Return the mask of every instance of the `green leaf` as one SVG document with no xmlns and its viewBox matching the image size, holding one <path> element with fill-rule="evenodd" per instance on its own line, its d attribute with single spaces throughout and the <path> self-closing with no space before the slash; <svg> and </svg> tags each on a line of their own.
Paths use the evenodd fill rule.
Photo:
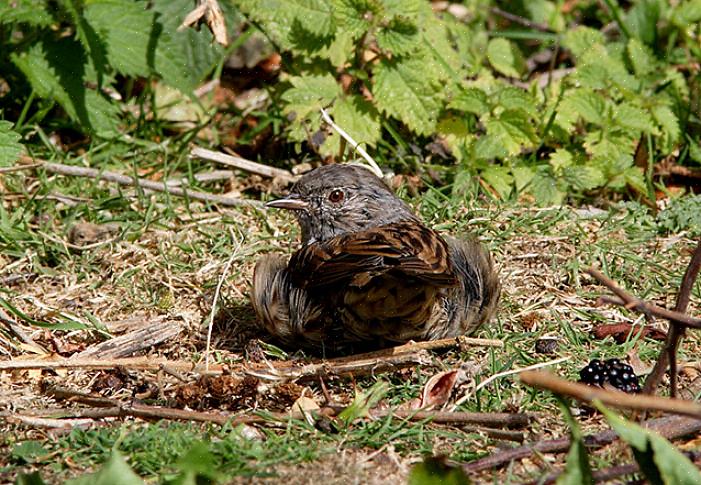
<svg viewBox="0 0 701 485">
<path fill-rule="evenodd" d="M 0 2 L 0 25 L 26 24 L 38 27 L 49 27 L 54 21 L 47 4 L 49 0 L 14 0 L 8 1 Z"/>
<path fill-rule="evenodd" d="M 95 473 L 87 474 L 75 479 L 66 481 L 66 485 L 112 485 L 116 484 L 125 485 L 143 485 L 143 482 L 139 476 L 135 474 L 118 451 L 113 450 L 111 456 L 99 471 Z"/>
<path fill-rule="evenodd" d="M 402 56 L 418 50 L 420 38 L 418 28 L 415 22 L 405 17 L 397 16 L 392 19 L 386 26 L 379 29 L 376 34 L 376 39 L 379 47 L 383 50 L 388 51 L 396 56 Z"/>
<path fill-rule="evenodd" d="M 470 481 L 461 468 L 447 465 L 444 461 L 439 458 L 428 457 L 422 462 L 411 468 L 408 481 L 409 485 L 470 485 Z"/>
<path fill-rule="evenodd" d="M 518 154 L 525 148 L 533 147 L 537 141 L 533 124 L 523 112 L 512 110 L 502 112 L 497 118 L 491 118 L 485 122 L 486 130 L 488 135 L 494 138 L 497 143 L 501 144 L 510 155 Z"/>
<path fill-rule="evenodd" d="M 341 127 L 361 146 L 375 146 L 380 137 L 381 127 L 377 110 L 368 102 L 359 96 L 344 96 L 336 101 L 330 111 L 335 122 Z M 337 154 L 339 149 L 340 136 L 334 131 L 326 140 L 322 146 L 322 154 Z M 354 156 L 353 147 L 348 146 L 347 150 Z"/>
<path fill-rule="evenodd" d="M 313 75 L 293 77 L 289 80 L 293 87 L 285 91 L 282 96 L 282 100 L 287 103 L 284 109 L 285 113 L 295 113 L 298 119 L 306 118 L 310 113 L 319 113 L 321 107 L 325 107 L 342 94 L 341 88 L 333 77 L 329 74 L 323 75 Z"/>
<path fill-rule="evenodd" d="M 522 54 L 516 45 L 510 41 L 504 38 L 498 37 L 490 40 L 487 47 L 487 58 L 494 69 L 498 72 L 506 76 L 518 78 L 525 72 L 526 66 Z"/>
<path fill-rule="evenodd" d="M 563 172 L 564 179 L 573 189 L 580 191 L 591 190 L 595 188 L 601 187 L 606 184 L 606 179 L 600 169 L 594 166 L 588 165 L 575 165 L 565 168 Z"/>
<path fill-rule="evenodd" d="M 374 68 L 374 84 L 373 95 L 378 108 L 383 112 L 401 121 L 411 130 L 419 134 L 428 135 L 434 131 L 440 110 L 442 106 L 441 87 L 433 73 L 426 72 L 424 58 L 416 56 L 395 60 L 383 60 Z"/>
<path fill-rule="evenodd" d="M 34 463 L 39 458 L 47 455 L 48 451 L 42 445 L 41 441 L 33 440 L 26 440 L 18 443 L 14 445 L 10 453 L 13 459 L 14 460 L 29 464 Z"/>
<path fill-rule="evenodd" d="M 564 17 L 558 9 L 562 9 L 561 4 L 544 0 L 529 0 L 528 2 L 524 2 L 524 6 L 528 12 L 531 20 L 538 23 L 545 24 L 551 27 L 554 31 L 558 32 L 563 31 L 566 25 Z"/>
<path fill-rule="evenodd" d="M 23 144 L 19 143 L 21 136 L 12 130 L 12 124 L 8 121 L 0 120 L 0 166 L 8 166 L 15 162 L 24 151 Z"/>
<path fill-rule="evenodd" d="M 592 28 L 584 26 L 580 26 L 576 28 L 568 31 L 565 35 L 563 41 L 563 46 L 570 50 L 578 58 L 591 49 L 592 46 L 599 44 L 604 44 L 605 38 L 601 32 Z"/>
<path fill-rule="evenodd" d="M 698 164 L 701 164 L 701 146 L 698 141 L 694 141 L 690 136 L 688 139 L 688 144 L 689 150 L 688 154 L 691 160 L 692 160 Z"/>
<path fill-rule="evenodd" d="M 460 91 L 454 99 L 448 105 L 449 108 L 474 114 L 480 116 L 490 111 L 486 93 L 480 89 L 476 88 L 468 88 Z"/>
<path fill-rule="evenodd" d="M 625 102 L 621 104 L 613 106 L 613 111 L 614 115 L 613 119 L 616 124 L 635 131 L 649 133 L 653 131 L 654 127 L 652 119 L 649 113 L 640 108 L 633 106 Z"/>
<path fill-rule="evenodd" d="M 633 38 L 629 42 L 627 46 L 627 54 L 636 75 L 643 76 L 648 74 L 657 68 L 654 56 L 647 47 L 638 40 Z"/>
<path fill-rule="evenodd" d="M 356 389 L 354 398 L 350 405 L 338 414 L 338 419 L 347 426 L 357 419 L 368 415 L 369 411 L 375 407 L 384 397 L 387 393 L 389 389 L 388 384 L 382 381 L 377 381 L 371 388 L 364 392 Z"/>
<path fill-rule="evenodd" d="M 86 71 L 88 67 L 85 52 L 80 44 L 71 39 L 65 38 L 57 41 L 51 40 L 37 42 L 22 54 L 11 54 L 12 61 L 27 78 L 35 92 L 41 97 L 55 100 L 60 104 L 69 116 L 91 132 L 103 135 L 110 135 L 116 133 L 118 108 L 95 90 L 86 88 L 85 83 L 89 80 Z"/>
<path fill-rule="evenodd" d="M 538 169 L 529 186 L 529 191 L 535 198 L 538 204 L 542 206 L 555 205 L 561 204 L 565 197 L 565 193 L 561 191 L 555 178 L 549 172 L 546 167 Z"/>
<path fill-rule="evenodd" d="M 180 472 L 178 476 L 172 483 L 172 485 L 195 485 L 201 483 L 217 483 L 220 475 L 217 471 L 217 464 L 214 456 L 204 442 L 196 441 L 191 447 L 178 461 L 176 466 Z"/>
<path fill-rule="evenodd" d="M 701 0 L 692 0 L 690 1 L 680 2 L 674 9 L 671 15 L 671 22 L 678 27 L 684 29 L 701 20 Z"/>
<path fill-rule="evenodd" d="M 118 0 L 95 0 L 86 4 L 84 15 L 87 22 L 95 31 L 104 45 L 109 62 L 119 73 L 130 76 L 148 76 L 151 72 L 149 60 L 153 47 L 151 40 L 154 20 L 154 13 L 146 10 L 146 4 L 142 2 L 125 2 Z"/>
<path fill-rule="evenodd" d="M 513 167 L 511 171 L 513 176 L 515 188 L 516 188 L 517 192 L 520 192 L 529 185 L 535 176 L 536 172 L 533 168 L 526 166 L 517 166 Z"/>
<path fill-rule="evenodd" d="M 556 485 L 586 485 L 593 484 L 594 482 L 583 435 L 578 424 L 572 415 L 566 402 L 562 399 L 558 399 L 559 405 L 565 419 L 570 428 L 571 436 L 571 445 L 567 457 L 565 471 L 557 478 Z"/>
<path fill-rule="evenodd" d="M 669 152 L 678 141 L 681 133 L 677 116 L 668 105 L 660 104 L 651 108 L 652 115 L 655 120 L 662 130 L 662 143 L 665 151 Z"/>
<path fill-rule="evenodd" d="M 481 172 L 480 176 L 498 193 L 501 199 L 506 199 L 510 195 L 514 180 L 508 168 L 497 166 L 491 166 Z"/>
<path fill-rule="evenodd" d="M 621 439 L 629 444 L 632 448 L 640 469 L 649 481 L 654 484 L 659 483 L 681 485 L 689 485 L 701 483 L 701 473 L 695 465 L 669 442 L 657 433 L 626 420 L 595 400 L 594 404 L 605 417 L 611 426 Z"/>
<path fill-rule="evenodd" d="M 529 93 L 523 89 L 515 87 L 505 87 L 504 89 L 500 90 L 497 96 L 497 104 L 507 110 L 521 110 L 529 116 L 537 119 L 538 113 L 537 104 L 535 98 Z"/>
<path fill-rule="evenodd" d="M 45 483 L 38 472 L 33 472 L 28 474 L 22 473 L 18 475 L 14 485 L 45 485 Z"/>
<path fill-rule="evenodd" d="M 654 46 L 657 39 L 657 24 L 660 18 L 661 8 L 659 0 L 640 0 L 633 5 L 628 12 L 626 16 L 625 23 L 631 33 L 640 41 L 647 45 Z"/>
<path fill-rule="evenodd" d="M 369 0 L 333 0 L 335 18 L 342 30 L 351 34 L 354 39 L 358 38 L 366 33 L 372 26 L 372 19 L 382 18 L 382 6 L 380 2 Z"/>
<path fill-rule="evenodd" d="M 287 0 L 291 7 L 294 7 L 295 13 L 295 20 L 306 30 L 315 35 L 325 37 L 333 34 L 336 27 L 333 12 L 333 6 L 331 2 L 323 0 Z"/>
<path fill-rule="evenodd" d="M 581 118 L 590 123 L 601 125 L 604 121 L 604 117 L 606 102 L 602 95 L 589 89 L 580 88 L 567 91 L 559 107 L 555 120 L 557 124 L 567 131 L 571 131 L 579 118 Z"/>
</svg>

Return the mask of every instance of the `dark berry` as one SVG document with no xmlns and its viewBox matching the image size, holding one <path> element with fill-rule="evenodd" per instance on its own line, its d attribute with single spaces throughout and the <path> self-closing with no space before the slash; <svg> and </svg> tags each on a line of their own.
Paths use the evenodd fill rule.
<svg viewBox="0 0 701 485">
<path fill-rule="evenodd" d="M 630 365 L 623 363 L 617 359 L 609 359 L 604 364 L 607 380 L 613 387 L 622 391 L 630 393 L 636 393 L 640 392 L 640 388 L 638 379 Z"/>
<path fill-rule="evenodd" d="M 580 378 L 582 383 L 602 386 L 606 380 L 607 375 L 605 366 L 599 359 L 593 359 L 587 366 L 580 370 Z"/>
</svg>

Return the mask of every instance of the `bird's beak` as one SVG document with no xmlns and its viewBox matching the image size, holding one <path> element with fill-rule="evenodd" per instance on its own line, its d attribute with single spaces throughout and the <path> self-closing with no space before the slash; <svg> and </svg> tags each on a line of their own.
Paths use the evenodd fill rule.
<svg viewBox="0 0 701 485">
<path fill-rule="evenodd" d="M 271 201 L 266 204 L 266 207 L 278 208 L 292 210 L 305 210 L 309 208 L 309 203 L 300 196 L 296 194 L 291 194 L 287 197 Z"/>
</svg>

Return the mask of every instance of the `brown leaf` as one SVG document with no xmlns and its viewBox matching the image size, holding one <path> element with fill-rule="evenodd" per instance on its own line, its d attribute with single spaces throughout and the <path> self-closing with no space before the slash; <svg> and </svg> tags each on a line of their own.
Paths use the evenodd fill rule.
<svg viewBox="0 0 701 485">
<path fill-rule="evenodd" d="M 422 394 L 420 405 L 420 409 L 428 409 L 445 404 L 448 400 L 458 380 L 459 370 L 449 370 L 437 374 L 430 378 L 424 387 Z"/>
<path fill-rule="evenodd" d="M 664 340 L 666 336 L 665 332 L 659 330 L 649 326 L 640 327 L 627 323 L 618 323 L 620 324 L 599 325 L 593 329 L 593 334 L 596 339 L 603 339 L 611 335 L 618 343 L 624 343 L 627 339 L 639 336 L 641 339 L 646 337 L 658 340 Z"/>
</svg>

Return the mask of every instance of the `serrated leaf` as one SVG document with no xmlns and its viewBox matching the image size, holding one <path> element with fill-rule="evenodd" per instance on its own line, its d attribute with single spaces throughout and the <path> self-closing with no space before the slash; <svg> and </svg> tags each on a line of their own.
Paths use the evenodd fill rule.
<svg viewBox="0 0 701 485">
<path fill-rule="evenodd" d="M 523 89 L 515 87 L 505 87 L 498 92 L 497 99 L 497 104 L 507 110 L 521 110 L 529 116 L 536 118 L 538 114 L 537 106 L 535 98 L 529 93 Z"/>
<path fill-rule="evenodd" d="M 285 0 L 295 9 L 296 13 L 295 20 L 306 30 L 315 35 L 324 37 L 333 34 L 335 30 L 335 20 L 333 14 L 333 6 L 331 2 L 324 0 Z"/>
<path fill-rule="evenodd" d="M 380 137 L 381 127 L 377 110 L 368 102 L 358 96 L 344 96 L 336 101 L 330 111 L 335 122 L 341 127 L 362 147 L 375 146 Z M 334 131 L 325 141 L 321 148 L 323 154 L 334 155 L 338 153 L 340 140 L 340 136 Z M 348 145 L 347 150 L 354 157 L 354 147 Z"/>
<path fill-rule="evenodd" d="M 669 152 L 679 139 L 680 135 L 680 129 L 678 119 L 676 115 L 668 105 L 658 105 L 651 108 L 652 115 L 655 120 L 662 130 L 662 138 L 663 146 L 666 152 Z"/>
<path fill-rule="evenodd" d="M 476 88 L 468 88 L 460 91 L 454 99 L 448 105 L 449 108 L 474 114 L 480 116 L 490 111 L 486 93 L 480 89 Z"/>
<path fill-rule="evenodd" d="M 19 143 L 21 136 L 12 130 L 13 125 L 8 121 L 0 120 L 0 166 L 8 166 L 15 162 L 24 151 L 23 145 Z"/>
<path fill-rule="evenodd" d="M 318 113 L 321 108 L 330 104 L 334 99 L 342 94 L 341 88 L 333 77 L 329 74 L 323 75 L 313 75 L 294 77 L 290 78 L 290 83 L 294 86 L 283 93 L 282 98 L 287 104 L 284 109 L 285 114 L 295 112 L 298 118 L 304 118 L 309 114 L 313 112 Z"/>
<path fill-rule="evenodd" d="M 116 132 L 118 108 L 94 90 L 85 88 L 87 63 L 86 55 L 81 45 L 72 39 L 65 38 L 60 40 L 38 41 L 23 53 L 10 55 L 13 62 L 27 78 L 35 91 L 41 97 L 57 101 L 71 118 L 89 131 L 100 134 L 108 135 Z"/>
<path fill-rule="evenodd" d="M 478 138 L 474 144 L 474 151 L 476 159 L 485 160 L 489 160 L 499 158 L 506 158 L 509 154 L 500 137 L 487 134 Z"/>
<path fill-rule="evenodd" d="M 701 146 L 698 141 L 688 138 L 689 156 L 692 160 L 698 164 L 701 164 Z"/>
<path fill-rule="evenodd" d="M 592 48 L 592 46 L 599 44 L 604 44 L 605 38 L 601 32 L 592 28 L 584 26 L 580 26 L 576 28 L 568 31 L 565 35 L 563 41 L 563 46 L 570 50 L 577 57 L 581 56 Z"/>
<path fill-rule="evenodd" d="M 484 181 L 488 183 L 499 195 L 501 199 L 506 199 L 510 195 L 514 180 L 508 168 L 497 166 L 491 166 L 482 171 L 480 175 Z"/>
<path fill-rule="evenodd" d="M 130 76 L 147 76 L 152 72 L 149 63 L 150 51 L 153 47 L 151 40 L 154 18 L 154 13 L 146 10 L 146 4 L 142 2 L 125 2 L 118 0 L 96 0 L 86 4 L 84 16 L 89 25 L 98 35 L 105 49 L 110 65 L 122 74 Z"/>
<path fill-rule="evenodd" d="M 555 152 L 551 153 L 549 158 L 549 162 L 553 169 L 554 173 L 558 174 L 561 173 L 564 168 L 569 166 L 573 164 L 574 158 L 571 152 L 563 148 L 558 148 Z"/>
<path fill-rule="evenodd" d="M 526 66 L 522 54 L 516 45 L 510 41 L 504 38 L 494 38 L 489 41 L 487 48 L 487 58 L 494 69 L 498 72 L 506 76 L 518 78 L 524 73 Z"/>
<path fill-rule="evenodd" d="M 628 29 L 638 40 L 647 45 L 654 46 L 657 39 L 657 24 L 660 18 L 661 8 L 659 0 L 640 0 L 633 5 L 629 10 L 626 16 L 625 23 Z"/>
<path fill-rule="evenodd" d="M 651 483 L 660 483 L 680 485 L 689 485 L 701 483 L 701 473 L 697 467 L 668 441 L 654 431 L 642 427 L 635 423 L 626 420 L 597 401 L 593 403 L 605 417 L 618 436 L 633 448 L 634 454 L 642 472 Z"/>
<path fill-rule="evenodd" d="M 425 71 L 425 63 L 421 57 L 413 57 L 396 60 L 383 60 L 374 68 L 374 82 L 373 95 L 378 108 L 383 112 L 401 121 L 411 130 L 419 134 L 428 135 L 434 131 L 439 113 L 442 106 L 441 91 L 441 86 L 432 74 Z"/>
<path fill-rule="evenodd" d="M 613 106 L 613 111 L 614 115 L 613 119 L 614 123 L 629 129 L 647 133 L 654 131 L 654 127 L 652 119 L 649 113 L 640 108 L 636 107 L 624 102 L 622 104 Z"/>
<path fill-rule="evenodd" d="M 641 194 L 647 194 L 648 189 L 645 180 L 645 175 L 642 168 L 633 166 L 635 167 L 630 167 L 625 170 L 622 175 L 627 185 L 631 187 L 636 191 Z"/>
<path fill-rule="evenodd" d="M 697 22 L 701 21 L 701 0 L 692 0 L 690 1 L 680 2 L 674 9 L 671 15 L 671 22 L 678 27 L 683 28 L 687 28 Z"/>
<path fill-rule="evenodd" d="M 115 484 L 126 485 L 143 485 L 143 481 L 129 466 L 119 452 L 113 450 L 111 456 L 98 472 L 84 475 L 78 478 L 66 481 L 66 485 L 111 485 Z"/>
<path fill-rule="evenodd" d="M 627 46 L 627 54 L 636 75 L 643 76 L 653 71 L 656 67 L 656 63 L 653 55 L 646 46 L 636 39 L 631 39 Z"/>
<path fill-rule="evenodd" d="M 588 165 L 576 165 L 565 168 L 563 172 L 564 178 L 568 185 L 579 191 L 591 190 L 602 186 L 606 183 L 606 179 L 600 169 L 594 166 Z"/>
<path fill-rule="evenodd" d="M 530 184 L 536 173 L 536 172 L 533 168 L 526 166 L 517 166 L 513 167 L 511 171 L 514 179 L 514 184 L 517 192 L 520 192 Z"/>
<path fill-rule="evenodd" d="M 406 17 L 400 16 L 396 16 L 385 26 L 379 29 L 376 34 L 376 38 L 378 45 L 382 50 L 387 51 L 396 56 L 402 56 L 418 50 L 420 38 L 418 28 L 415 22 Z"/>
<path fill-rule="evenodd" d="M 26 24 L 38 27 L 49 27 L 54 21 L 47 4 L 47 0 L 14 0 L 0 3 L 0 25 Z"/>
<path fill-rule="evenodd" d="M 495 118 L 491 118 L 485 122 L 487 134 L 503 147 L 511 155 L 518 154 L 525 148 L 529 148 L 534 146 L 537 140 L 532 122 L 520 111 L 509 110 L 505 111 Z"/>
<path fill-rule="evenodd" d="M 372 19 L 382 17 L 382 8 L 381 3 L 370 0 L 333 0 L 335 18 L 337 23 L 341 29 L 350 34 L 354 39 L 359 37 L 366 33 L 372 26 Z"/>
<path fill-rule="evenodd" d="M 602 95 L 589 89 L 580 88 L 567 91 L 562 101 L 559 106 L 555 121 L 558 124 L 567 131 L 571 131 L 575 123 L 581 118 L 588 122 L 600 125 L 603 124 L 606 102 Z"/>
<path fill-rule="evenodd" d="M 535 198 L 537 203 L 542 206 L 551 205 L 560 205 L 564 199 L 565 195 L 558 186 L 557 180 L 550 174 L 547 169 L 538 169 L 529 186 L 529 191 Z"/>
<path fill-rule="evenodd" d="M 573 75 L 573 79 L 582 87 L 597 90 L 606 88 L 608 83 L 609 76 L 605 68 L 599 65 L 593 64 L 586 64 L 578 67 Z"/>
<path fill-rule="evenodd" d="M 565 20 L 559 9 L 561 9 L 561 4 L 556 5 L 556 3 L 544 0 L 530 0 L 524 3 L 524 6 L 528 12 L 530 19 L 535 22 L 548 25 L 556 32 L 563 31 L 566 25 Z"/>
</svg>

